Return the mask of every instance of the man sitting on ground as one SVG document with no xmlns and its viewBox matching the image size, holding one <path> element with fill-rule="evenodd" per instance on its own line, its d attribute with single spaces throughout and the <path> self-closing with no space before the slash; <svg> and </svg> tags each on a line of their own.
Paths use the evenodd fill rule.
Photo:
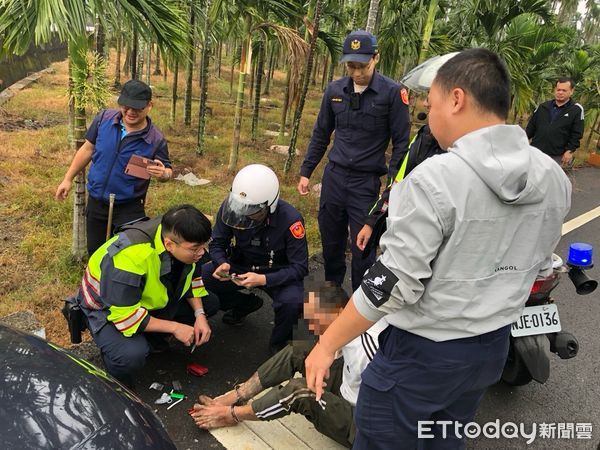
<svg viewBox="0 0 600 450">
<path fill-rule="evenodd" d="M 296 372 L 304 373 L 304 360 L 314 345 L 314 340 L 296 340 L 268 360 L 244 383 L 236 385 L 235 389 L 213 399 L 203 395 L 199 397 L 199 404 L 195 404 L 191 415 L 200 428 L 209 429 L 232 426 L 244 420 L 274 420 L 295 412 L 303 415 L 312 422 L 317 430 L 345 446 L 352 447 L 355 431 L 353 416 L 359 388 L 361 373 L 378 349 L 378 334 L 388 326 L 384 320 L 377 323 L 342 349 L 343 358 L 337 358 L 331 369 L 331 375 L 327 384 L 327 390 L 319 403 L 315 399 L 315 395 L 307 388 L 305 378 L 293 378 Z M 304 304 L 304 318 L 308 323 L 308 328 L 318 337 L 338 315 L 349 297 L 341 288 L 328 283 L 315 292 L 309 292 Z M 257 400 L 252 398 L 269 388 L 273 387 Z M 279 384 L 288 381 L 284 387 Z"/>
</svg>

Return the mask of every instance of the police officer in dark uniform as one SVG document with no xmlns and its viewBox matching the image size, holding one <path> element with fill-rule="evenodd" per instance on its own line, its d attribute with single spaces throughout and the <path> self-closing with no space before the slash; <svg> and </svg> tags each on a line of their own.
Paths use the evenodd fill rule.
<svg viewBox="0 0 600 450">
<path fill-rule="evenodd" d="M 358 288 L 364 273 L 375 261 L 375 251 L 365 259 L 361 258 L 361 251 L 356 245 L 356 237 L 363 226 L 370 208 L 377 199 L 380 188 L 380 177 L 387 173 L 389 178 L 393 177 L 399 162 L 407 150 L 409 134 L 408 93 L 404 87 L 377 72 L 374 68 L 379 60 L 376 38 L 370 33 L 359 30 L 349 34 L 345 40 L 341 62 L 345 63 L 349 75 L 331 83 L 326 90 L 305 159 L 301 167 L 298 190 L 301 195 L 308 195 L 309 178 L 327 150 L 332 133 L 335 129 L 334 143 L 328 156 L 329 160 L 323 174 L 319 216 L 319 222 L 325 265 L 325 279 L 341 285 L 346 272 L 345 255 L 349 225 L 352 245 L 352 289 Z M 388 171 L 385 155 L 391 137 L 392 153 Z"/>
<path fill-rule="evenodd" d="M 389 182 L 386 188 L 381 194 L 369 213 L 365 224 L 357 236 L 357 245 L 363 252 L 363 258 L 368 256 L 379 245 L 379 241 L 386 228 L 386 223 L 390 192 L 394 184 L 400 182 L 418 165 L 426 159 L 433 156 L 447 153 L 439 145 L 436 139 L 432 134 L 428 124 L 424 124 L 419 129 L 417 133 L 411 142 L 408 153 L 404 157 L 401 162 L 393 181 Z M 417 116 L 421 120 L 426 119 L 426 114 L 422 112 Z"/>
<path fill-rule="evenodd" d="M 302 311 L 304 294 L 303 281 L 308 272 L 308 248 L 305 236 L 304 221 L 300 213 L 292 206 L 279 198 L 279 184 L 276 174 L 268 167 L 258 164 L 252 164 L 240 170 L 234 179 L 229 197 L 220 207 L 216 220 L 209 249 L 213 261 L 202 266 L 202 276 L 206 288 L 219 296 L 220 308 L 225 311 L 223 322 L 234 325 L 241 325 L 246 315 L 262 307 L 262 300 L 255 289 L 263 290 L 272 297 L 275 317 L 270 343 L 271 352 L 278 352 L 292 336 L 292 331 Z M 251 294 L 243 293 L 243 289 L 249 290 Z"/>
</svg>

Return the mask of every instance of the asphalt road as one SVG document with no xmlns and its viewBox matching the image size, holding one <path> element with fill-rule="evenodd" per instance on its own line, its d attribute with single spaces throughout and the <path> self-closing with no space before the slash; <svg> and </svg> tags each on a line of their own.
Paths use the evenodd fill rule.
<svg viewBox="0 0 600 450">
<path fill-rule="evenodd" d="M 600 338 L 598 334 L 600 319 L 600 290 L 588 296 L 578 296 L 568 277 L 564 276 L 553 294 L 558 306 L 563 330 L 573 332 L 579 341 L 581 351 L 575 359 L 561 360 L 553 355 L 549 380 L 543 385 L 533 382 L 526 386 L 514 388 L 501 384 L 489 388 L 475 421 L 481 425 L 498 420 L 501 427 L 508 422 L 524 425 L 526 433 L 531 433 L 532 427 L 537 426 L 537 436 L 529 446 L 524 438 L 486 438 L 482 436 L 468 440 L 468 447 L 476 449 L 492 448 L 497 449 L 521 448 L 544 449 L 595 449 L 600 441 Z M 209 343 L 190 354 L 188 348 L 175 344 L 170 352 L 151 356 L 144 374 L 137 385 L 138 394 L 155 409 L 179 448 L 223 448 L 210 434 L 197 429 L 187 413 L 198 393 L 216 395 L 230 389 L 235 383 L 246 380 L 268 356 L 268 340 L 272 323 L 272 311 L 266 304 L 261 310 L 250 316 L 243 327 L 236 328 L 221 324 L 220 315 L 212 319 L 213 337 Z M 585 167 L 572 173 L 573 186 L 572 208 L 567 221 L 600 205 L 600 170 Z M 589 242 L 596 248 L 596 260 L 600 259 L 600 217 L 564 236 L 557 248 L 557 253 L 566 259 L 569 242 Z M 161 393 L 149 389 L 150 383 L 157 381 L 165 385 L 165 390 L 170 389 L 174 380 L 180 381 L 188 398 L 168 411 L 165 405 L 153 405 Z M 208 375 L 198 378 L 186 374 L 186 364 L 193 361 L 208 366 Z M 588 423 L 592 424 L 591 439 L 577 439 L 576 427 Z M 555 424 L 554 438 L 542 438 L 540 432 L 546 428 L 545 424 Z M 557 438 L 559 426 L 573 430 L 571 439 Z M 600 281 L 600 271 L 598 265 L 587 273 Z"/>
</svg>

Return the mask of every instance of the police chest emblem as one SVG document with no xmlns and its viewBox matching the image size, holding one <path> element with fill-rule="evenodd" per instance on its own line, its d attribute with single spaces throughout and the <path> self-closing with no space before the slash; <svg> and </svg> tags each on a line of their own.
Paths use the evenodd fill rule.
<svg viewBox="0 0 600 450">
<path fill-rule="evenodd" d="M 360 49 L 361 45 L 361 42 L 358 40 L 354 40 L 352 41 L 351 42 L 351 48 L 352 50 L 356 50 Z"/>
<path fill-rule="evenodd" d="M 289 227 L 290 231 L 294 238 L 299 239 L 300 239 L 304 238 L 305 234 L 305 230 L 303 225 L 301 221 L 298 221 L 294 223 Z"/>
<path fill-rule="evenodd" d="M 331 101 L 334 102 L 343 102 L 343 98 L 339 96 L 335 96 L 331 98 Z"/>
</svg>

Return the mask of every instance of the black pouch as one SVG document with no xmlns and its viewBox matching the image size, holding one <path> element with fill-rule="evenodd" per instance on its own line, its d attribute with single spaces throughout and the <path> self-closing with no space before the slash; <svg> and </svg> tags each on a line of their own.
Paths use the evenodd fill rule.
<svg viewBox="0 0 600 450">
<path fill-rule="evenodd" d="M 67 321 L 71 342 L 75 344 L 77 343 L 81 343 L 81 333 L 87 328 L 85 316 L 81 309 L 76 296 L 72 296 L 65 300 L 62 310 L 63 315 Z"/>
</svg>

